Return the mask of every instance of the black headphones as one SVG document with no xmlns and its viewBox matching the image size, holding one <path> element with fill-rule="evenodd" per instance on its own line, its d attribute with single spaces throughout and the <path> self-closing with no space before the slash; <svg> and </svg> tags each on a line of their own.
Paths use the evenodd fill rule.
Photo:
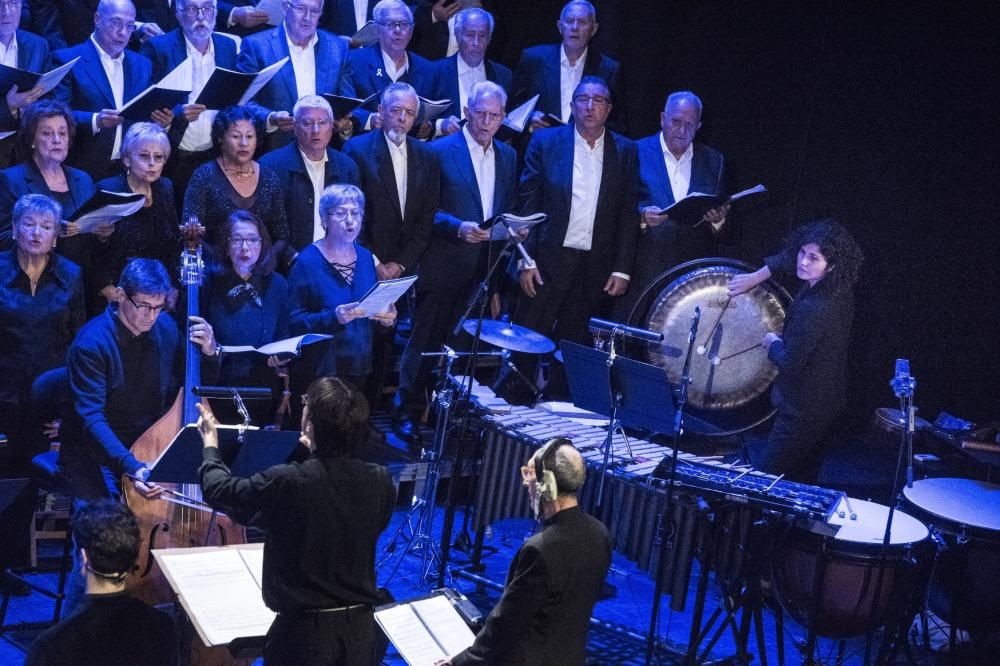
<svg viewBox="0 0 1000 666">
<path fill-rule="evenodd" d="M 540 501 L 554 502 L 558 496 L 558 484 L 554 471 L 556 450 L 564 446 L 573 446 L 572 441 L 564 437 L 552 438 L 544 444 L 540 454 L 535 459 L 535 467 L 538 497 Z"/>
</svg>

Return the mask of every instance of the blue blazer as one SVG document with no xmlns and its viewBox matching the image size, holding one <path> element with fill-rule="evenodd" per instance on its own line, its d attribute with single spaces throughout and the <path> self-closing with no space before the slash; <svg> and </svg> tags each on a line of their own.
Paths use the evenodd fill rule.
<svg viewBox="0 0 1000 666">
<path fill-rule="evenodd" d="M 314 220 L 314 192 L 312 183 L 297 144 L 293 142 L 266 154 L 260 158 L 260 165 L 270 167 L 278 176 L 284 196 L 285 208 L 289 226 L 289 252 L 291 256 L 313 242 Z M 358 169 L 354 161 L 340 152 L 328 147 L 324 179 L 325 186 L 337 183 L 352 184 L 360 187 L 360 179 Z"/>
<path fill-rule="evenodd" d="M 50 197 L 52 193 L 44 179 L 33 163 L 26 161 L 0 171 L 0 250 L 12 247 L 12 210 L 17 200 L 25 194 L 42 194 Z M 67 219 L 89 199 L 96 191 L 94 180 L 85 172 L 71 167 L 63 166 L 73 207 L 63 207 L 63 218 Z M 64 239 L 63 246 L 68 241 L 74 239 Z"/>
<path fill-rule="evenodd" d="M 442 117 L 455 116 L 462 119 L 462 110 L 468 100 L 459 100 L 460 93 L 457 62 L 458 54 L 434 62 L 434 84 L 432 94 L 432 99 L 452 99 L 452 104 Z M 484 66 L 487 80 L 495 83 L 502 87 L 509 96 L 511 93 L 512 71 L 504 65 L 485 59 Z"/>
<path fill-rule="evenodd" d="M 524 243 L 530 255 L 538 262 L 543 278 L 547 278 L 546 256 L 554 257 L 560 254 L 568 226 L 571 207 L 575 127 L 569 125 L 536 131 L 527 147 L 524 170 L 518 187 L 517 202 L 520 213 L 526 215 L 544 211 L 549 219 L 535 228 Z M 635 142 L 606 130 L 604 140 L 604 159 L 594 224 L 590 260 L 604 281 L 611 272 L 632 273 L 638 229 L 637 200 L 638 169 Z"/>
<path fill-rule="evenodd" d="M 347 95 L 363 99 L 386 88 L 392 81 L 387 74 L 379 44 L 351 50 L 348 55 L 350 66 L 350 75 Z M 431 62 L 420 56 L 408 51 L 409 69 L 399 80 L 413 86 L 418 95 L 428 98 L 433 98 L 434 82 L 434 67 Z M 354 112 L 362 127 L 366 124 L 371 111 L 359 109 Z"/>
<path fill-rule="evenodd" d="M 186 44 L 182 30 L 178 28 L 160 36 L 149 39 L 142 45 L 140 53 L 152 62 L 152 81 L 158 81 L 177 67 L 187 58 Z M 235 40 L 213 32 L 212 37 L 216 66 L 235 71 L 237 64 L 237 50 Z M 189 123 L 175 108 L 175 117 L 168 133 L 173 151 L 177 149 Z"/>
<path fill-rule="evenodd" d="M 420 266 L 420 281 L 423 285 L 465 289 L 468 282 L 475 278 L 480 256 L 488 243 L 470 244 L 458 238 L 458 230 L 463 221 L 483 222 L 484 218 L 479 189 L 464 132 L 459 132 L 432 142 L 430 147 L 440 162 L 441 172 L 438 208 L 435 215 L 432 238 Z M 516 151 L 507 145 L 494 140 L 495 162 L 495 184 L 493 206 L 494 214 L 513 211 L 515 193 L 517 184 Z M 501 244 L 493 249 L 496 253 L 502 249 Z"/>
<path fill-rule="evenodd" d="M 62 65 L 76 57 L 81 58 L 63 79 L 55 91 L 55 98 L 71 107 L 77 126 L 73 147 L 70 153 L 70 162 L 98 179 L 110 174 L 109 166 L 116 133 L 110 128 L 94 133 L 92 126 L 92 117 L 102 109 L 112 109 L 116 107 L 108 78 L 104 70 L 97 50 L 90 38 L 79 45 L 56 51 L 53 55 L 54 65 Z M 123 54 L 124 91 L 123 102 L 127 102 L 149 86 L 152 78 L 152 66 L 147 58 L 126 48 Z M 122 132 L 128 131 L 127 121 Z"/>
<path fill-rule="evenodd" d="M 541 94 L 535 109 L 561 118 L 560 61 L 561 44 L 549 44 L 525 49 L 514 72 L 512 100 L 508 107 L 515 108 L 536 94 Z M 626 100 L 619 63 L 615 60 L 602 54 L 592 44 L 588 49 L 582 76 L 598 76 L 608 84 L 612 97 L 612 112 L 608 120 L 608 127 L 618 133 L 625 134 L 627 127 L 625 109 Z"/>
<path fill-rule="evenodd" d="M 17 68 L 38 73 L 45 73 L 50 67 L 50 49 L 45 39 L 26 31 L 18 29 L 15 33 L 15 39 L 18 47 L 17 62 Z M 0 128 L 4 131 L 17 130 L 20 121 L 12 114 L 6 101 L 6 91 L 0 91 Z"/>
</svg>

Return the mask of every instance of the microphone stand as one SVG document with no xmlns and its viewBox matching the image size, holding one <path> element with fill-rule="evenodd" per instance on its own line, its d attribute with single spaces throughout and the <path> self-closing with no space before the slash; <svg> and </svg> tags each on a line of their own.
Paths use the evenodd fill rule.
<svg viewBox="0 0 1000 666">
<path fill-rule="evenodd" d="M 648 666 L 652 664 L 656 644 L 659 609 L 664 586 L 665 564 L 674 534 L 674 527 L 671 523 L 672 508 L 679 448 L 679 441 L 682 434 L 684 409 L 686 404 L 691 360 L 701 314 L 700 307 L 696 307 L 692 319 L 680 384 L 674 423 L 672 453 L 663 518 L 661 522 L 660 551 L 657 567 L 653 602 L 644 663 Z"/>
<path fill-rule="evenodd" d="M 612 330 L 608 339 L 609 353 L 606 363 L 608 373 L 609 385 L 611 390 L 609 416 L 608 433 L 603 446 L 603 458 L 595 505 L 599 509 L 602 505 L 605 479 L 613 453 L 614 445 L 613 439 L 615 432 L 621 428 L 617 415 L 618 410 L 622 400 L 622 395 L 615 385 L 615 380 L 614 364 L 617 357 L 615 349 L 615 335 L 624 335 L 624 326 Z M 628 459 L 632 460 L 633 456 L 630 444 L 623 430 L 622 432 L 628 452 Z"/>
<path fill-rule="evenodd" d="M 489 241 L 488 258 L 489 267 L 483 279 L 475 288 L 470 296 L 464 312 L 452 332 L 452 336 L 458 336 L 474 308 L 478 305 L 477 323 L 473 339 L 469 361 L 466 367 L 466 375 L 456 400 L 465 397 L 466 403 L 459 432 L 459 436 L 451 478 L 447 492 L 440 544 L 441 560 L 437 581 L 438 587 L 445 587 L 445 573 L 449 558 L 456 506 L 456 486 L 465 462 L 465 445 L 471 418 L 471 398 L 472 384 L 476 369 L 482 330 L 488 298 L 489 284 L 493 275 L 513 243 L 508 226 L 508 238 L 503 249 L 494 260 L 492 257 L 493 241 Z M 463 521 L 462 533 L 459 538 L 469 541 L 468 530 L 468 516 L 469 512 L 467 507 Z"/>
</svg>

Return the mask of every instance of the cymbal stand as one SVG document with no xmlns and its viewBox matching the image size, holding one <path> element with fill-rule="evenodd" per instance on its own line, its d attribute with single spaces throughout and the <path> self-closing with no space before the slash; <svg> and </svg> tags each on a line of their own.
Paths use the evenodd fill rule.
<svg viewBox="0 0 1000 666">
<path fill-rule="evenodd" d="M 692 319 L 680 384 L 675 415 L 670 468 L 666 493 L 664 516 L 660 537 L 660 554 L 657 566 L 657 570 L 645 658 L 645 666 L 651 666 L 657 642 L 657 629 L 660 603 L 664 585 L 665 565 L 674 535 L 674 526 L 671 520 L 674 487 L 676 482 L 676 473 L 680 440 L 683 430 L 683 414 L 687 399 L 691 359 L 701 314 L 701 308 L 696 306 Z"/>
</svg>

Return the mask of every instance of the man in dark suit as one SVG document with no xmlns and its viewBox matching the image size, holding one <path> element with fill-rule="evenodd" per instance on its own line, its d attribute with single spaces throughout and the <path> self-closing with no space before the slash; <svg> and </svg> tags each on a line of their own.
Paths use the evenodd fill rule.
<svg viewBox="0 0 1000 666">
<path fill-rule="evenodd" d="M 18 3 L 13 5 L 0 3 L 0 64 L 42 74 L 50 68 L 50 51 L 47 43 L 43 38 L 20 29 L 21 11 Z M 37 100 L 42 94 L 42 89 L 38 87 L 19 91 L 15 85 L 8 90 L 0 90 L 0 131 L 18 130 L 20 110 Z M 16 141 L 11 140 L 0 145 L 0 170 L 15 163 L 14 149 Z"/>
<path fill-rule="evenodd" d="M 183 72 L 184 84 L 192 89 L 188 103 L 177 110 L 168 134 L 171 145 L 171 156 L 166 166 L 166 174 L 173 182 L 177 208 L 181 210 L 185 190 L 195 168 L 209 159 L 212 153 L 211 126 L 217 112 L 195 103 L 216 66 L 235 70 L 237 59 L 236 41 L 213 31 L 217 11 L 216 0 L 176 0 L 176 14 L 181 26 L 164 35 L 147 40 L 140 51 L 152 62 L 152 79 L 157 82 L 187 60 L 188 64 Z"/>
<path fill-rule="evenodd" d="M 472 645 L 446 662 L 455 666 L 509 663 L 554 664 L 583 664 L 586 659 L 586 642 L 591 614 L 599 598 L 611 562 L 611 543 L 608 531 L 600 521 L 586 514 L 578 504 L 577 494 L 587 478 L 585 463 L 568 439 L 556 438 L 548 442 L 531 457 L 520 471 L 537 518 L 544 521 L 544 528 L 524 542 L 512 561 L 503 593 Z"/>
<path fill-rule="evenodd" d="M 722 154 L 712 148 L 694 140 L 701 123 L 702 102 L 693 92 L 681 91 L 668 96 L 661 118 L 661 131 L 638 142 L 640 231 L 632 282 L 628 295 L 620 302 L 617 316 L 624 320 L 636 305 L 642 291 L 662 273 L 684 262 L 717 254 L 719 243 L 724 242 L 733 234 L 733 225 L 727 222 L 728 207 L 721 207 L 709 212 L 703 222 L 695 227 L 681 225 L 660 211 L 693 192 L 715 195 L 724 194 L 724 159 Z M 642 300 L 633 318 L 642 317 L 647 298 Z"/>
<path fill-rule="evenodd" d="M 409 84 L 398 82 L 389 85 L 382 94 L 378 112 L 380 129 L 352 139 L 345 144 L 344 153 L 355 161 L 360 172 L 361 188 L 365 193 L 365 221 L 360 239 L 378 259 L 377 271 L 379 280 L 393 279 L 405 274 L 413 274 L 429 242 L 438 200 L 440 171 L 436 157 L 424 143 L 408 135 L 418 114 L 419 102 L 416 92 Z M 393 329 L 381 329 L 382 335 L 374 341 L 372 380 L 367 392 L 375 397 L 381 393 L 380 386 L 391 351 Z"/>
<path fill-rule="evenodd" d="M 68 72 L 55 91 L 55 97 L 72 108 L 77 125 L 76 136 L 70 158 L 71 163 L 89 173 L 96 181 L 114 174 L 119 158 L 125 120 L 116 110 L 148 87 L 151 82 L 151 63 L 143 56 L 126 49 L 135 23 L 135 10 L 131 0 L 101 0 L 93 19 L 95 28 L 90 38 L 82 44 L 57 51 L 53 55 L 54 65 L 62 65 L 79 56 L 79 62 Z M 168 127 L 174 118 L 170 108 L 154 111 L 151 119 L 164 127 Z"/>
<path fill-rule="evenodd" d="M 584 0 L 572 0 L 563 7 L 557 26 L 562 37 L 562 43 L 557 45 L 543 45 L 525 49 L 514 72 L 512 107 L 518 106 L 536 94 L 540 95 L 530 122 L 536 129 L 551 126 L 543 117 L 548 113 L 568 123 L 570 117 L 573 92 L 583 76 L 597 76 L 606 82 L 616 103 L 616 109 L 609 118 L 608 125 L 612 130 L 624 134 L 626 130 L 623 83 L 619 62 L 588 47 L 597 30 L 596 11 L 592 4 Z"/>
<path fill-rule="evenodd" d="M 636 210 L 637 161 L 635 143 L 605 129 L 612 105 L 611 93 L 603 81 L 595 77 L 583 77 L 573 96 L 573 124 L 535 132 L 526 152 L 524 169 L 518 189 L 518 206 L 522 215 L 544 212 L 549 217 L 524 243 L 534 263 L 518 265 L 522 293 L 513 321 L 548 336 L 588 345 L 588 318 L 609 313 L 614 298 L 623 295 L 628 288 L 639 227 Z"/>
<path fill-rule="evenodd" d="M 420 276 L 416 288 L 416 305 L 410 337 L 401 361 L 399 390 L 395 401 L 394 430 L 403 440 L 416 441 L 418 432 L 412 419 L 424 411 L 434 363 L 421 357 L 421 353 L 439 351 L 459 317 L 471 291 L 488 269 L 488 261 L 502 251 L 504 244 L 487 242 L 491 233 L 480 229 L 480 224 L 497 214 L 512 211 L 517 180 L 515 150 L 493 139 L 503 120 L 506 97 L 504 90 L 492 82 L 484 81 L 472 85 L 464 110 L 467 125 L 455 135 L 430 143 L 441 167 L 440 196 L 430 243 L 420 263 Z"/>
<path fill-rule="evenodd" d="M 362 99 L 384 90 L 393 82 L 408 83 L 420 96 L 431 97 L 434 83 L 434 68 L 429 61 L 407 50 L 413 31 L 413 14 L 409 7 L 400 0 L 380 0 L 373 10 L 374 19 L 377 25 L 378 44 L 353 50 L 349 54 L 351 95 Z M 367 131 L 378 127 L 379 116 L 364 109 L 353 111 L 361 130 Z M 418 129 L 418 138 L 429 137 L 433 129 L 428 122 Z"/>
<path fill-rule="evenodd" d="M 504 89 L 505 93 L 510 90 L 512 79 L 511 70 L 501 64 L 486 60 L 485 55 L 494 27 L 493 15 L 479 8 L 471 8 L 460 11 L 456 16 L 454 31 L 458 46 L 458 53 L 435 63 L 435 80 L 432 99 L 452 99 L 452 105 L 438 122 L 438 131 L 445 136 L 461 130 L 459 117 L 469 93 L 474 84 L 483 81 L 492 81 Z"/>
<path fill-rule="evenodd" d="M 325 234 L 320 222 L 318 206 L 321 193 L 327 186 L 338 183 L 361 186 L 358 168 L 353 160 L 329 146 L 333 134 L 334 118 L 330 104 L 320 96 L 302 96 L 293 109 L 295 142 L 266 154 L 260 160 L 260 164 L 270 168 L 278 174 L 284 196 L 290 236 L 286 261 L 290 260 L 302 249 Z"/>
<path fill-rule="evenodd" d="M 255 73 L 289 56 L 289 60 L 256 96 L 255 101 L 268 113 L 266 146 L 268 150 L 290 143 L 294 122 L 291 112 L 298 99 L 306 95 L 336 94 L 351 95 L 352 91 L 348 87 L 350 64 L 346 57 L 348 46 L 346 40 L 317 28 L 323 5 L 323 0 L 297 0 L 293 3 L 286 3 L 285 21 L 279 27 L 244 38 L 238 60 L 239 71 Z M 348 118 L 338 121 L 337 132 L 350 122 Z"/>
</svg>

